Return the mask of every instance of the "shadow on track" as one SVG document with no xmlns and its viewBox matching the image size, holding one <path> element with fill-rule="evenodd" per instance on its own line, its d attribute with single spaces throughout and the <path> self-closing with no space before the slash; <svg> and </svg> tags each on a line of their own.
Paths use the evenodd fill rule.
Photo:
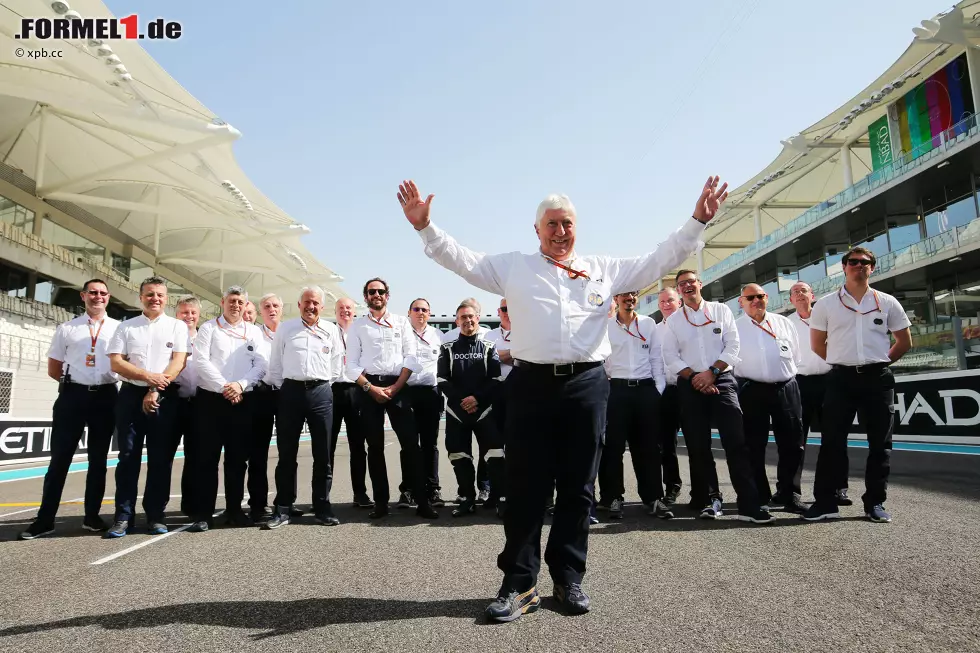
<svg viewBox="0 0 980 653">
<path fill-rule="evenodd" d="M 289 601 L 261 601 L 199 602 L 138 609 L 111 614 L 82 616 L 39 624 L 14 626 L 0 630 L 0 638 L 73 628 L 96 626 L 109 630 L 122 630 L 184 624 L 211 627 L 224 627 L 260 631 L 249 635 L 253 639 L 258 640 L 301 632 L 336 624 L 366 623 L 437 617 L 468 618 L 479 624 L 484 623 L 483 610 L 493 599 L 418 601 L 348 597 L 344 598 L 314 598 Z"/>
</svg>

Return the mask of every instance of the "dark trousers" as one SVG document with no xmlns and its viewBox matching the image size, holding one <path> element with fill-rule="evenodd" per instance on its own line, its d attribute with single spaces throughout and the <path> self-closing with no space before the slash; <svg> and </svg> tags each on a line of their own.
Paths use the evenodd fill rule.
<svg viewBox="0 0 980 653">
<path fill-rule="evenodd" d="M 197 421 L 196 401 L 195 397 L 182 398 L 176 397 L 177 409 L 176 426 L 171 446 L 173 456 L 183 440 L 183 461 L 180 486 L 181 492 L 180 511 L 190 518 L 195 518 L 195 509 L 193 504 L 196 494 L 196 474 L 191 465 L 192 461 L 196 459 L 195 447 L 199 444 Z"/>
<path fill-rule="evenodd" d="M 150 522 L 162 520 L 170 497 L 173 450 L 172 446 L 176 424 L 178 405 L 177 386 L 172 384 L 160 394 L 159 407 L 156 412 L 148 415 L 143 412 L 142 403 L 148 388 L 124 382 L 118 394 L 116 406 L 116 428 L 119 448 L 118 463 L 115 471 L 116 493 L 116 521 L 133 521 L 144 445 L 147 451 L 147 472 L 142 506 Z"/>
<path fill-rule="evenodd" d="M 413 421 L 417 435 L 420 449 L 420 473 L 423 480 L 425 496 L 430 496 L 435 492 L 441 490 L 438 472 L 439 458 L 438 439 L 441 413 L 444 403 L 442 395 L 437 386 L 406 386 L 403 390 L 407 395 L 413 415 Z"/>
<path fill-rule="evenodd" d="M 244 496 L 246 468 L 251 441 L 251 435 L 253 406 L 250 393 L 246 393 L 238 404 L 233 404 L 220 394 L 198 388 L 195 400 L 197 414 L 198 444 L 192 449 L 193 457 L 187 463 L 194 471 L 195 496 L 191 504 L 192 520 L 210 521 L 215 510 L 218 487 L 218 464 L 224 448 L 223 468 L 226 512 L 241 511 Z"/>
<path fill-rule="evenodd" d="M 776 493 L 783 498 L 794 496 L 801 498 L 801 479 L 800 472 L 804 446 L 802 423 L 800 390 L 794 377 L 783 383 L 762 383 L 745 379 L 739 379 L 739 403 L 742 409 L 745 438 L 748 446 L 753 476 L 761 503 L 767 503 L 773 498 L 766 471 L 765 456 L 771 424 L 778 452 Z"/>
<path fill-rule="evenodd" d="M 275 472 L 276 490 L 275 504 L 280 513 L 288 513 L 296 500 L 297 490 L 297 459 L 300 436 L 305 422 L 309 426 L 313 459 L 312 490 L 312 506 L 314 513 L 319 513 L 330 509 L 330 493 L 332 485 L 332 469 L 330 460 L 333 394 L 329 382 L 308 382 L 285 379 L 279 392 L 276 435 L 279 457 Z"/>
<path fill-rule="evenodd" d="M 247 464 L 247 488 L 249 496 L 248 502 L 251 514 L 255 517 L 263 516 L 268 506 L 269 485 L 268 470 L 268 459 L 279 400 L 279 390 L 275 390 L 268 386 L 261 386 L 250 393 L 252 422 L 248 431 L 251 436 Z"/>
<path fill-rule="evenodd" d="M 737 384 L 731 372 L 724 372 L 714 380 L 719 394 L 704 394 L 694 389 L 688 379 L 678 379 L 678 388 L 681 405 L 683 427 L 693 465 L 698 465 L 705 477 L 708 487 L 709 499 L 722 499 L 713 460 L 709 457 L 711 445 L 711 431 L 712 425 L 718 430 L 725 453 L 732 483 L 736 493 L 737 506 L 740 511 L 753 511 L 760 507 L 758 491 L 753 480 L 744 433 L 742 412 L 737 395 Z"/>
<path fill-rule="evenodd" d="M 371 478 L 375 505 L 386 506 L 390 497 L 386 466 L 384 455 L 384 418 L 386 413 L 402 447 L 401 457 L 403 478 L 407 470 L 410 480 L 406 479 L 411 485 L 406 487 L 417 492 L 423 488 L 418 487 L 422 475 L 413 471 L 419 469 L 419 453 L 415 428 L 407 398 L 404 392 L 400 392 L 391 400 L 381 404 L 372 399 L 368 393 L 360 392 L 359 406 L 361 429 L 368 447 L 368 472 Z M 365 375 L 373 385 L 380 387 L 388 387 L 398 379 L 394 376 Z M 422 497 L 423 493 L 418 493 L 416 497 Z"/>
<path fill-rule="evenodd" d="M 108 453 L 115 424 L 115 405 L 117 398 L 117 387 L 113 384 L 104 385 L 90 391 L 84 386 L 63 382 L 53 408 L 53 418 L 51 434 L 51 458 L 44 478 L 41 503 L 37 516 L 37 522 L 52 524 L 59 508 L 66 479 L 78 445 L 88 427 L 86 442 L 88 466 L 84 499 L 85 516 L 98 516 L 105 493 Z"/>
<path fill-rule="evenodd" d="M 659 401 L 659 446 L 661 458 L 663 481 L 668 493 L 679 494 L 682 487 L 677 452 L 677 433 L 680 427 L 680 418 L 678 394 L 676 384 L 668 384 Z"/>
<path fill-rule="evenodd" d="M 605 504 L 617 499 L 623 500 L 625 491 L 623 452 L 628 443 L 641 501 L 645 504 L 650 504 L 664 496 L 661 472 L 661 461 L 659 441 L 659 414 L 661 397 L 651 378 L 648 384 L 629 386 L 620 384 L 618 379 L 612 379 L 608 402 L 606 430 L 598 471 L 599 487 Z"/>
<path fill-rule="evenodd" d="M 802 413 L 804 441 L 809 434 L 812 428 L 822 432 L 823 416 L 823 407 L 829 373 L 819 375 L 797 375 L 796 379 L 800 389 L 802 404 Z M 847 453 L 846 448 L 844 452 L 845 462 L 842 469 L 843 475 L 838 479 L 837 484 L 838 489 L 846 489 L 848 485 L 848 474 Z M 801 457 L 799 474 L 801 475 L 805 460 Z"/>
<path fill-rule="evenodd" d="M 366 487 L 367 461 L 365 447 L 365 440 L 360 431 L 360 420 L 358 412 L 358 394 L 364 393 L 355 383 L 339 382 L 332 385 L 333 397 L 333 418 L 331 434 L 331 450 L 330 455 L 331 469 L 335 471 L 334 458 L 339 434 L 342 424 L 346 426 L 346 433 L 350 454 L 350 470 L 352 489 L 355 497 L 366 494 Z"/>
<path fill-rule="evenodd" d="M 463 422 L 451 413 L 446 416 L 446 447 L 449 459 L 453 467 L 460 490 L 460 496 L 475 500 L 476 492 L 476 476 L 472 450 L 472 443 L 474 434 L 479 444 L 479 450 L 486 450 L 486 463 L 492 486 L 498 491 L 504 487 L 504 447 L 502 437 L 491 412 L 489 415 L 480 420 L 464 418 Z"/>
<path fill-rule="evenodd" d="M 866 509 L 885 502 L 887 495 L 887 482 L 890 470 L 890 459 L 894 421 L 894 399 L 895 379 L 889 367 L 882 366 L 860 373 L 854 368 L 835 367 L 829 374 L 824 406 L 824 421 L 815 477 L 814 496 L 816 503 L 825 507 L 836 507 L 835 492 L 839 487 L 840 479 L 846 477 L 847 464 L 847 437 L 855 416 L 866 430 L 869 448 L 865 477 L 866 491 L 862 498 Z"/>
<path fill-rule="evenodd" d="M 507 428 L 505 434 L 506 465 L 505 484 L 508 507 L 504 517 L 505 546 L 498 558 L 498 567 L 504 572 L 504 585 L 521 593 L 535 585 L 540 568 L 542 531 L 547 495 L 554 480 L 557 490 L 557 501 L 545 556 L 552 578 L 559 584 L 580 583 L 586 569 L 590 513 L 594 500 L 593 488 L 597 470 L 600 439 L 605 427 L 609 384 L 602 365 L 573 375 L 557 376 L 537 368 L 515 367 L 507 378 L 504 391 L 508 401 Z"/>
</svg>

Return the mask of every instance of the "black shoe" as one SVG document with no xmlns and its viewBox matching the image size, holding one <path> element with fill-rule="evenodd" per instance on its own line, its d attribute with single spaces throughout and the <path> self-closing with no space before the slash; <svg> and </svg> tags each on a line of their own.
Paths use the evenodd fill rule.
<svg viewBox="0 0 980 653">
<path fill-rule="evenodd" d="M 289 508 L 289 516 L 292 518 L 297 518 L 301 517 L 305 514 L 303 510 L 293 507 Z"/>
<path fill-rule="evenodd" d="M 534 586 L 530 590 L 520 593 L 502 588 L 495 601 L 486 608 L 485 613 L 488 620 L 499 622 L 510 622 L 515 620 L 526 613 L 533 613 L 539 609 L 541 601 Z"/>
<path fill-rule="evenodd" d="M 397 502 L 396 507 L 400 509 L 406 509 L 412 507 L 415 503 L 413 499 L 410 491 L 406 491 L 401 493 Z"/>
<path fill-rule="evenodd" d="M 119 538 L 123 537 L 127 534 L 129 526 L 129 522 L 125 520 L 119 520 L 114 522 L 113 526 L 107 531 L 104 537 L 109 538 Z"/>
<path fill-rule="evenodd" d="M 610 510 L 611 501 L 600 500 L 596 504 L 596 511 L 604 512 Z"/>
<path fill-rule="evenodd" d="M 210 525 L 207 520 L 199 520 L 192 523 L 190 527 L 188 528 L 188 532 L 202 533 L 206 532 L 210 529 Z"/>
<path fill-rule="evenodd" d="M 430 505 L 436 508 L 440 508 L 445 506 L 445 502 L 441 496 L 441 492 L 438 490 L 434 490 L 431 494 L 429 500 Z"/>
<path fill-rule="evenodd" d="M 814 521 L 842 519 L 836 505 L 831 505 L 823 506 L 818 503 L 813 503 L 800 517 L 807 521 Z"/>
<path fill-rule="evenodd" d="M 249 513 L 250 518 L 254 524 L 259 525 L 267 521 L 271 518 L 272 514 L 269 510 L 254 510 Z"/>
<path fill-rule="evenodd" d="M 147 529 L 148 534 L 153 535 L 161 535 L 165 534 L 170 531 L 167 526 L 163 523 L 162 519 L 155 520 L 151 519 Z"/>
<path fill-rule="evenodd" d="M 477 495 L 476 500 L 477 503 L 483 503 L 488 501 L 490 497 L 490 490 L 480 490 Z"/>
<path fill-rule="evenodd" d="M 366 493 L 357 493 L 354 497 L 353 502 L 354 506 L 358 508 L 374 508 L 374 503 Z"/>
<path fill-rule="evenodd" d="M 104 532 L 108 530 L 109 526 L 99 515 L 93 515 L 89 516 L 86 516 L 83 521 L 82 526 L 84 530 L 92 532 Z"/>
<path fill-rule="evenodd" d="M 340 520 L 329 510 L 322 511 L 315 514 L 315 520 L 319 523 L 328 526 L 340 525 Z"/>
<path fill-rule="evenodd" d="M 269 530 L 277 529 L 290 523 L 291 516 L 289 512 L 276 512 L 271 518 L 262 525 L 262 529 Z"/>
<path fill-rule="evenodd" d="M 783 510 L 790 513 L 801 514 L 805 513 L 808 507 L 807 505 L 803 503 L 799 497 L 794 496 L 783 505 Z"/>
<path fill-rule="evenodd" d="M 891 515 L 885 511 L 882 504 L 878 504 L 866 510 L 866 518 L 872 522 L 881 523 L 890 523 L 892 519 Z"/>
<path fill-rule="evenodd" d="M 675 515 L 664 500 L 655 500 L 654 502 L 648 505 L 648 514 L 663 519 L 673 519 Z"/>
<path fill-rule="evenodd" d="M 665 506 L 669 507 L 673 506 L 676 502 L 679 494 L 679 489 L 672 489 L 667 492 L 662 500 L 662 502 Z"/>
<path fill-rule="evenodd" d="M 752 510 L 739 511 L 737 518 L 739 521 L 743 521 L 755 524 L 769 524 L 774 522 L 774 519 L 769 511 L 760 507 Z"/>
<path fill-rule="evenodd" d="M 439 513 L 435 509 L 431 503 L 425 501 L 418 504 L 416 511 L 417 516 L 427 519 L 435 519 L 439 517 Z"/>
<path fill-rule="evenodd" d="M 224 523 L 229 526 L 238 527 L 250 527 L 255 525 L 252 519 L 247 516 L 241 509 L 230 511 L 226 510 L 224 516 Z"/>
<path fill-rule="evenodd" d="M 496 500 L 496 514 L 498 518 L 502 519 L 505 517 L 506 509 L 506 499 L 503 497 L 501 497 Z"/>
<path fill-rule="evenodd" d="M 853 500 L 848 497 L 848 488 L 842 488 L 837 490 L 835 494 L 836 500 L 836 504 L 839 506 L 849 506 L 853 505 Z"/>
<path fill-rule="evenodd" d="M 24 531 L 19 534 L 18 538 L 21 540 L 32 540 L 52 534 L 55 532 L 53 524 L 43 523 L 35 521 Z"/>
<path fill-rule="evenodd" d="M 472 498 L 464 498 L 452 512 L 452 517 L 460 517 L 465 515 L 475 513 L 476 501 Z"/>
<path fill-rule="evenodd" d="M 368 515 L 370 519 L 379 519 L 384 517 L 389 514 L 389 510 L 387 504 L 376 504 L 373 510 Z"/>
<path fill-rule="evenodd" d="M 623 517 L 623 501 L 620 499 L 615 499 L 610 502 L 608 510 L 609 510 L 609 519 L 621 520 Z"/>
<path fill-rule="evenodd" d="M 584 614 L 590 611 L 590 597 L 584 592 L 579 584 L 573 583 L 566 586 L 562 585 L 556 583 L 554 587 L 554 597 L 559 604 L 563 606 L 567 614 L 574 615 Z"/>
<path fill-rule="evenodd" d="M 786 505 L 791 502 L 792 498 L 791 496 L 787 496 L 777 492 L 776 494 L 772 496 L 768 502 L 763 502 L 772 507 L 782 506 Z"/>
</svg>

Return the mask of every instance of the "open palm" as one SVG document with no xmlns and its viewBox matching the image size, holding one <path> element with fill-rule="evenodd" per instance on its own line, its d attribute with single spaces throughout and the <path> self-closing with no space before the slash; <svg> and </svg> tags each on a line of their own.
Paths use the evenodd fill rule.
<svg viewBox="0 0 980 653">
<path fill-rule="evenodd" d="M 431 202 L 435 195 L 431 194 L 423 201 L 416 185 L 413 180 L 408 180 L 401 183 L 397 196 L 406 217 L 416 230 L 424 229 L 429 224 L 430 220 L 429 215 Z"/>
<path fill-rule="evenodd" d="M 698 220 L 706 223 L 714 218 L 720 206 L 727 198 L 728 194 L 727 190 L 728 186 L 727 182 L 718 187 L 720 179 L 718 176 L 710 176 L 707 181 L 698 200 L 693 213 L 693 217 Z"/>
</svg>

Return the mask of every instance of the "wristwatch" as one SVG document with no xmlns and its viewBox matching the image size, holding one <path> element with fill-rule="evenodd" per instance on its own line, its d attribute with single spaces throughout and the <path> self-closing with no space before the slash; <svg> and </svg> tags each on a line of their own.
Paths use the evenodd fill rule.
<svg viewBox="0 0 980 653">
<path fill-rule="evenodd" d="M 367 382 L 361 386 L 364 392 L 368 392 L 371 389 L 372 385 L 370 382 Z"/>
<path fill-rule="evenodd" d="M 713 366 L 709 368 L 710 370 L 716 377 L 720 375 L 723 372 L 717 367 Z"/>
</svg>

